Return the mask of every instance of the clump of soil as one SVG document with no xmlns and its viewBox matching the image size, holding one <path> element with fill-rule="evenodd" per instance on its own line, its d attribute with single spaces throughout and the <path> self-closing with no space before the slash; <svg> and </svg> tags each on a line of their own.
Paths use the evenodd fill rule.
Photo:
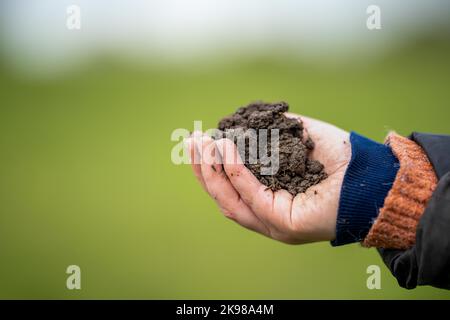
<svg viewBox="0 0 450 320">
<path fill-rule="evenodd" d="M 245 134 L 246 129 L 255 129 L 258 136 L 259 129 L 268 129 L 268 151 L 270 154 L 270 129 L 279 129 L 279 169 L 274 175 L 261 175 L 261 168 L 263 164 L 260 160 L 259 155 L 256 161 L 249 162 L 249 151 L 250 143 L 245 143 L 245 150 L 239 150 L 242 156 L 245 152 L 244 162 L 246 166 L 258 179 L 263 184 L 274 191 L 284 189 L 294 195 L 304 192 L 310 187 L 318 183 L 327 177 L 322 164 L 318 161 L 309 159 L 308 155 L 314 147 L 314 143 L 309 137 L 304 140 L 303 129 L 303 124 L 300 118 L 296 119 L 286 117 L 284 113 L 288 111 L 289 106 L 286 102 L 272 103 L 256 102 L 240 108 L 233 114 L 224 118 L 219 122 L 218 127 L 222 132 L 236 132 L 235 139 L 235 144 L 240 134 Z"/>
</svg>

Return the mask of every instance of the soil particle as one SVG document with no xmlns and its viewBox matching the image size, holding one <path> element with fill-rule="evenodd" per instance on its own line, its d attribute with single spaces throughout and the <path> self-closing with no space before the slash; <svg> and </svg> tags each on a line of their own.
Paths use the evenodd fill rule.
<svg viewBox="0 0 450 320">
<path fill-rule="evenodd" d="M 314 148 L 314 141 L 309 137 L 304 137 L 303 123 L 300 118 L 288 118 L 283 114 L 288 111 L 289 106 L 286 102 L 272 103 L 256 102 L 240 108 L 233 114 L 224 118 L 219 122 L 218 127 L 220 130 L 226 132 L 230 130 L 238 133 L 235 137 L 235 144 L 240 134 L 245 134 L 246 129 L 255 129 L 257 137 L 259 134 L 258 129 L 279 129 L 279 170 L 273 175 L 261 175 L 261 168 L 262 164 L 258 155 L 256 163 L 249 163 L 249 149 L 250 143 L 245 143 L 245 157 L 244 162 L 246 166 L 258 179 L 262 183 L 274 191 L 284 189 L 294 195 L 304 192 L 310 187 L 318 183 L 327 177 L 322 164 L 318 161 L 309 159 L 309 154 Z M 268 150 L 270 150 L 270 130 L 267 137 L 268 144 Z M 244 129 L 241 131 L 236 131 L 236 129 Z"/>
</svg>

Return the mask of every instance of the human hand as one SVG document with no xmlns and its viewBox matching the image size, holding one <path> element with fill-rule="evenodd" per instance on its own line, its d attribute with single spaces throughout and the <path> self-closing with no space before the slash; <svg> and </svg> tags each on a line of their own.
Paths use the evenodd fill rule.
<svg viewBox="0 0 450 320">
<path fill-rule="evenodd" d="M 217 203 L 224 215 L 245 227 L 276 240 L 291 244 L 298 244 L 319 241 L 333 240 L 335 236 L 336 221 L 340 192 L 345 172 L 351 157 L 351 148 L 349 140 L 349 133 L 330 124 L 310 118 L 287 113 L 288 117 L 301 118 L 305 132 L 305 138 L 309 136 L 315 142 L 315 147 L 309 156 L 313 159 L 319 161 L 323 164 L 328 177 L 318 184 L 311 187 L 304 193 L 293 196 L 285 190 L 281 190 L 274 192 L 259 182 L 255 176 L 245 167 L 240 158 L 236 146 L 231 140 L 221 139 L 216 141 L 200 132 L 195 132 L 192 137 L 187 140 L 191 160 L 200 159 L 200 161 L 192 161 L 192 168 L 195 175 L 202 186 Z"/>
</svg>

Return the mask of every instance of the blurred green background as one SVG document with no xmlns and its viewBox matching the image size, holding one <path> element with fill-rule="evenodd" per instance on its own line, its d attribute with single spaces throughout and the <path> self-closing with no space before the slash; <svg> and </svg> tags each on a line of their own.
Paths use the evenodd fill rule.
<svg viewBox="0 0 450 320">
<path fill-rule="evenodd" d="M 159 66 L 149 65 L 136 67 L 109 56 L 98 56 L 85 66 L 59 76 L 39 80 L 25 77 L 11 69 L 5 57 L 0 66 L 0 298 L 86 298 L 163 299 L 167 298 L 294 299 L 450 299 L 450 292 L 425 286 L 409 291 L 399 287 L 374 249 L 366 249 L 357 244 L 335 248 L 326 243 L 292 246 L 279 243 L 243 229 L 223 217 L 213 202 L 196 183 L 187 165 L 175 166 L 169 156 L 176 142 L 170 141 L 171 132 L 177 128 L 193 129 L 193 120 L 202 120 L 206 128 L 215 127 L 218 119 L 252 100 L 287 101 L 291 106 L 291 111 L 328 121 L 347 130 L 353 130 L 381 142 L 390 129 L 405 135 L 415 131 L 450 134 L 450 60 L 450 42 L 447 36 L 435 38 L 428 36 L 415 39 L 368 63 L 347 62 L 336 64 L 308 63 L 293 56 L 280 55 L 273 49 L 259 56 L 218 57 L 221 63 L 189 63 Z M 82 274 L 82 290 L 67 290 L 65 269 L 72 264 L 80 265 Z M 373 264 L 380 265 L 382 272 L 381 290 L 368 290 L 366 268 Z"/>
</svg>

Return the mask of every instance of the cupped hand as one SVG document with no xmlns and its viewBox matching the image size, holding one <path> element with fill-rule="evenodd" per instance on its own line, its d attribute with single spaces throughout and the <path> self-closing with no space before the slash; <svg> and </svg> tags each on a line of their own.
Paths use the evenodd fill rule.
<svg viewBox="0 0 450 320">
<path fill-rule="evenodd" d="M 245 227 L 276 240 L 291 244 L 298 244 L 319 241 L 333 240 L 335 236 L 336 221 L 340 192 L 345 172 L 351 157 L 351 149 L 349 139 L 349 133 L 330 124 L 310 118 L 293 114 L 285 114 L 289 117 L 302 118 L 306 138 L 310 135 L 316 146 L 310 154 L 311 158 L 319 161 L 323 164 L 328 177 L 316 185 L 311 187 L 304 193 L 293 196 L 285 190 L 281 190 L 274 192 L 259 182 L 255 176 L 244 166 L 234 143 L 227 139 L 214 140 L 200 132 L 196 132 L 187 141 L 192 163 L 193 172 L 204 189 L 215 201 L 224 215 Z"/>
</svg>

